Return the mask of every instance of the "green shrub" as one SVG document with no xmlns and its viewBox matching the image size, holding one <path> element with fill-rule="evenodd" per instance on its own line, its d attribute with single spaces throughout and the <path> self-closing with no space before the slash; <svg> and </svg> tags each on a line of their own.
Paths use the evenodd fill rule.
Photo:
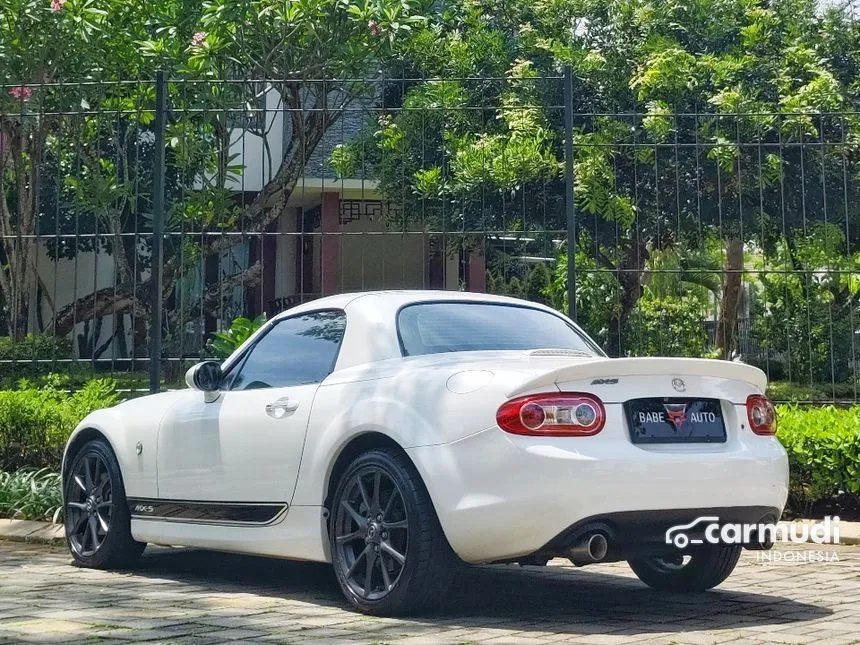
<svg viewBox="0 0 860 645">
<path fill-rule="evenodd" d="M 664 356 L 703 357 L 708 354 L 708 338 L 701 316 L 701 303 L 694 298 L 661 299 L 649 297 L 642 297 L 628 320 L 627 345 L 631 354 L 635 356 Z"/>
<path fill-rule="evenodd" d="M 846 495 L 860 502 L 860 407 L 838 408 L 833 406 L 805 407 L 794 405 L 781 405 L 777 407 L 778 417 L 778 437 L 788 453 L 790 474 L 789 510 L 798 515 L 806 515 L 813 505 L 833 500 Z"/>
<path fill-rule="evenodd" d="M 233 320 L 229 329 L 222 332 L 215 332 L 209 344 L 208 349 L 211 354 L 220 359 L 225 359 L 266 322 L 266 315 L 261 315 L 252 320 L 245 317 L 240 317 Z"/>
<path fill-rule="evenodd" d="M 69 364 L 61 364 L 54 362 L 59 359 L 69 359 L 72 353 L 72 342 L 65 338 L 48 335 L 29 335 L 19 340 L 15 340 L 9 337 L 0 337 L 0 382 L 4 387 L 8 387 L 21 378 L 35 379 L 57 370 L 60 366 L 65 369 Z"/>
<path fill-rule="evenodd" d="M 45 379 L 45 384 L 39 388 L 34 387 L 26 381 L 20 382 L 20 389 L 0 391 L 0 469 L 13 470 L 26 466 L 35 467 L 47 466 L 58 470 L 64 445 L 74 427 L 93 410 L 114 405 L 119 399 L 114 381 L 109 379 L 94 379 L 73 393 L 67 393 L 65 378 L 56 375 Z"/>
<path fill-rule="evenodd" d="M 24 469 L 13 472 L 0 471 L 0 517 L 9 517 L 18 519 L 59 521 L 62 515 L 63 505 L 60 475 L 48 469 L 35 470 L 31 469 Z"/>
<path fill-rule="evenodd" d="M 856 400 L 855 391 L 855 386 L 853 382 L 841 383 L 823 383 L 801 384 L 784 381 L 771 381 L 768 386 L 768 396 L 772 401 L 789 403 L 814 402 L 852 401 Z"/>
</svg>

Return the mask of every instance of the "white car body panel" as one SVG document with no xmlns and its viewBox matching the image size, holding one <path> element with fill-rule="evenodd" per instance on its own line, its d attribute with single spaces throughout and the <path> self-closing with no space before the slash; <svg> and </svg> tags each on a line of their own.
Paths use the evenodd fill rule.
<svg viewBox="0 0 860 645">
<path fill-rule="evenodd" d="M 402 357 L 396 326 L 397 311 L 406 304 L 430 301 L 463 301 L 524 305 L 559 315 L 545 306 L 490 295 L 450 292 L 382 292 L 333 296 L 296 307 L 269 322 L 326 308 L 344 310 L 347 324 L 334 369 L 321 384 L 222 393 L 214 402 L 206 403 L 202 392 L 186 390 L 137 399 L 90 415 L 77 430 L 94 429 L 106 436 L 117 454 L 128 497 L 219 502 L 282 502 L 289 507 L 272 521 L 253 526 L 132 518 L 132 533 L 137 540 L 310 560 L 329 561 L 325 503 L 335 462 L 348 442 L 369 432 L 384 435 L 406 451 L 426 485 L 445 534 L 458 556 L 473 563 L 512 559 L 535 552 L 574 523 L 598 515 L 616 512 L 749 506 L 782 510 L 787 498 L 787 455 L 774 437 L 756 435 L 746 426 L 746 396 L 765 391 L 765 375 L 754 367 L 722 361 L 664 358 L 612 359 L 562 351 L 479 351 Z M 683 396 L 720 398 L 728 439 L 724 444 L 632 444 L 621 403 L 630 398 L 678 395 L 672 379 L 684 380 Z M 604 401 L 607 418 L 603 431 L 591 437 L 530 437 L 507 434 L 495 424 L 498 406 L 514 396 L 557 390 L 594 393 Z M 294 414 L 275 420 L 265 413 L 265 404 L 286 394 L 301 403 Z M 226 371 L 265 330 L 265 326 L 223 364 Z"/>
<path fill-rule="evenodd" d="M 288 517 L 270 526 L 256 527 L 230 526 L 215 526 L 203 524 L 141 520 L 132 520 L 132 532 L 135 540 L 156 544 L 176 546 L 187 546 L 236 553 L 241 553 L 318 562 L 331 562 L 328 547 L 319 537 L 325 534 L 325 520 L 322 507 L 306 507 L 292 506 L 287 513 Z"/>
<path fill-rule="evenodd" d="M 313 401 L 318 384 L 291 387 L 222 392 L 216 401 L 205 402 L 203 392 L 187 390 L 163 416 L 158 434 L 158 497 L 165 499 L 188 498 L 198 500 L 225 501 L 285 502 L 291 499 L 294 490 Z M 264 408 L 284 397 L 298 405 L 295 411 L 287 413 L 283 418 L 271 418 Z"/>
<path fill-rule="evenodd" d="M 531 391 L 537 391 L 548 386 L 556 385 L 563 389 L 585 388 L 589 391 L 602 384 L 591 384 L 590 380 L 611 377 L 623 378 L 624 399 L 634 398 L 638 395 L 630 390 L 637 382 L 634 377 L 645 377 L 638 380 L 639 385 L 646 388 L 654 386 L 651 377 L 670 377 L 670 381 L 665 384 L 671 386 L 671 378 L 680 377 L 694 377 L 690 383 L 685 382 L 684 396 L 714 396 L 736 400 L 752 392 L 763 392 L 766 387 L 766 378 L 763 372 L 757 368 L 741 363 L 703 359 L 683 358 L 650 358 L 624 358 L 614 359 L 598 358 L 573 361 L 556 370 L 544 372 L 537 377 L 521 384 L 507 395 L 513 397 Z M 614 389 L 616 399 L 619 387 Z"/>
<path fill-rule="evenodd" d="M 614 512 L 740 506 L 771 506 L 782 510 L 787 496 L 787 464 L 783 449 L 775 438 L 758 436 L 735 429 L 730 420 L 747 411 L 741 406 L 724 406 L 729 437 L 728 443 L 716 445 L 676 445 L 644 448 L 629 441 L 620 406 L 607 406 L 607 427 L 598 435 L 570 440 L 512 436 L 494 427 L 447 445 L 428 446 L 406 450 L 427 484 L 449 542 L 462 559 L 474 563 L 509 559 L 532 553 L 572 524 L 571 517 L 577 520 Z"/>
<path fill-rule="evenodd" d="M 81 422 L 70 437 L 63 460 L 63 466 L 67 465 L 69 448 L 83 431 L 91 429 L 97 431 L 107 439 L 113 449 L 119 463 L 127 496 L 144 497 L 158 497 L 157 468 L 157 437 L 161 416 L 177 400 L 187 393 L 183 392 L 167 392 L 126 401 L 111 408 L 94 411 Z M 137 447 L 138 442 L 142 448 L 139 454 Z"/>
</svg>

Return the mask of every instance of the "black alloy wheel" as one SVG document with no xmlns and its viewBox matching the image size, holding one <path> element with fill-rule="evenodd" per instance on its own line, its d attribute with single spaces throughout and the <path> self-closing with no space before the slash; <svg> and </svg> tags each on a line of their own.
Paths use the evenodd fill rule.
<svg viewBox="0 0 860 645">
<path fill-rule="evenodd" d="M 109 471 L 102 457 L 97 452 L 89 452 L 76 461 L 75 469 L 70 474 L 71 479 L 66 504 L 66 517 L 69 545 L 74 555 L 83 558 L 91 558 L 104 544 L 109 534 L 113 504 L 113 488 Z"/>
<path fill-rule="evenodd" d="M 119 466 L 110 445 L 103 439 L 96 439 L 86 444 L 70 459 L 68 468 L 64 470 L 64 521 L 66 537 L 70 552 L 77 565 L 94 568 L 121 568 L 129 565 L 140 556 L 146 545 L 133 539 L 130 525 L 131 519 Z"/>
<path fill-rule="evenodd" d="M 344 578 L 352 591 L 365 600 L 378 600 L 391 592 L 399 580 L 404 568 L 409 537 L 408 520 L 402 494 L 397 485 L 384 470 L 376 466 L 366 466 L 355 473 L 348 482 L 336 511 L 334 537 L 339 559 L 346 567 Z"/>
<path fill-rule="evenodd" d="M 649 556 L 630 559 L 628 564 L 640 580 L 651 587 L 662 591 L 685 592 L 702 592 L 719 585 L 730 575 L 739 560 L 742 548 L 738 545 L 703 545 L 687 553 L 660 557 Z"/>
<path fill-rule="evenodd" d="M 391 615 L 424 611 L 442 602 L 455 573 L 459 561 L 447 541 L 424 483 L 407 455 L 396 448 L 377 448 L 358 455 L 338 479 L 330 509 L 329 533 L 332 561 L 339 584 L 346 598 L 360 611 L 378 615 Z"/>
</svg>

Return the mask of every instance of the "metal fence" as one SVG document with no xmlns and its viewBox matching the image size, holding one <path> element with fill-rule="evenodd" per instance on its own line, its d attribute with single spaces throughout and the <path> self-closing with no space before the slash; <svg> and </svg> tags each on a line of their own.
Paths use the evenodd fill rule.
<svg viewBox="0 0 860 645">
<path fill-rule="evenodd" d="M 197 81 L 177 79 L 0 87 L 1 244 L 0 376 L 7 387 L 23 376 L 37 381 L 58 372 L 71 386 L 96 374 L 113 374 L 127 390 L 156 389 L 177 384 L 186 366 L 221 349 L 210 340 L 240 315 L 252 320 L 331 293 L 383 288 L 465 289 L 521 296 L 567 310 L 613 355 L 673 355 L 735 358 L 759 365 L 775 383 L 774 398 L 856 402 L 860 260 L 857 250 L 860 122 L 856 113 L 725 114 L 708 105 L 700 111 L 599 114 L 580 104 L 572 77 L 309 79 Z"/>
</svg>

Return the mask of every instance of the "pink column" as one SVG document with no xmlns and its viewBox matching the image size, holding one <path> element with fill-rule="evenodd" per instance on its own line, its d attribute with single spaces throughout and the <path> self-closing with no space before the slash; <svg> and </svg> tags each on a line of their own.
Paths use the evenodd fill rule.
<svg viewBox="0 0 860 645">
<path fill-rule="evenodd" d="M 472 292 L 476 292 L 481 293 L 486 292 L 486 259 L 482 250 L 478 249 L 474 249 L 469 252 L 467 281 L 467 289 Z"/>
<path fill-rule="evenodd" d="M 322 296 L 339 292 L 341 284 L 341 249 L 342 239 L 340 233 L 342 229 L 339 219 L 340 203 L 340 195 L 335 192 L 324 192 L 322 196 L 321 217 L 322 247 L 321 260 L 321 286 Z"/>
</svg>

